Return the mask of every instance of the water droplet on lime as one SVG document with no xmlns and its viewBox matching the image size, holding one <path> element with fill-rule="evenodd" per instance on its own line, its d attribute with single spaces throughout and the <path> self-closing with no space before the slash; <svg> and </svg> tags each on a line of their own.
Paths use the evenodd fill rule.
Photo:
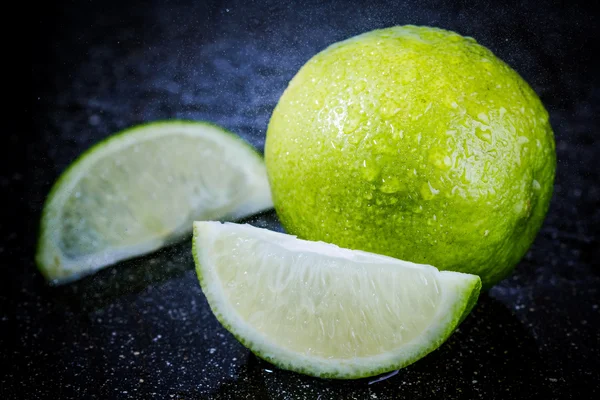
<svg viewBox="0 0 600 400">
<path fill-rule="evenodd" d="M 371 160 L 366 160 L 366 158 L 363 162 L 362 174 L 364 178 L 365 179 L 370 182 L 374 181 L 378 176 L 380 172 L 380 171 L 379 167 Z"/>
<path fill-rule="evenodd" d="M 475 128 L 475 135 L 481 140 L 489 144 L 492 144 L 492 136 L 490 130 L 489 132 L 489 127 L 483 126 L 483 125 Z"/>
<path fill-rule="evenodd" d="M 406 185 L 399 181 L 399 179 L 395 177 L 387 177 L 384 179 L 382 179 L 382 183 L 379 189 L 381 192 L 389 194 L 395 193 L 401 190 L 406 187 Z"/>
</svg>

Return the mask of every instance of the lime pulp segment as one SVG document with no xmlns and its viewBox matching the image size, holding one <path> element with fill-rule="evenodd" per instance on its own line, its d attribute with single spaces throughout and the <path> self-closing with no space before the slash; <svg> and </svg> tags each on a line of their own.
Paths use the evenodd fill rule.
<svg viewBox="0 0 600 400">
<path fill-rule="evenodd" d="M 245 225 L 214 222 L 194 222 L 193 251 L 201 286 L 215 315 L 224 326 L 257 355 L 283 368 L 321 377 L 349 379 L 370 376 L 404 367 L 421 358 L 442 344 L 475 304 L 481 285 L 479 276 L 438 270 L 431 266 L 415 264 L 380 255 L 340 248 L 330 244 L 300 240 L 295 237 Z"/>
<path fill-rule="evenodd" d="M 212 124 L 199 122 L 169 121 L 147 124 L 127 130 L 104 141 L 87 151 L 65 171 L 54 186 L 45 204 L 36 259 L 40 269 L 48 280 L 59 282 L 69 281 L 119 261 L 153 251 L 190 233 L 192 220 L 230 219 L 234 220 L 272 207 L 272 203 L 263 160 L 253 148 L 238 137 Z"/>
</svg>

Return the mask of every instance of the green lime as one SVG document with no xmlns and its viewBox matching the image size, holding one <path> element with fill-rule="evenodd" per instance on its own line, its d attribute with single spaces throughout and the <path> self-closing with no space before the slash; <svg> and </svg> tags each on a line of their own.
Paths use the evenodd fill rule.
<svg viewBox="0 0 600 400">
<path fill-rule="evenodd" d="M 253 148 L 241 139 L 219 127 L 201 122 L 167 121 L 147 124 L 128 129 L 94 146 L 77 159 L 61 176 L 52 189 L 44 206 L 36 260 L 40 270 L 48 280 L 58 283 L 67 282 L 119 261 L 153 251 L 190 233 L 192 221 L 196 219 L 236 219 L 273 207 L 263 160 Z"/>
<path fill-rule="evenodd" d="M 282 368 L 320 377 L 347 379 L 371 376 L 409 365 L 440 346 L 449 336 L 476 303 L 481 285 L 479 276 L 446 271 L 442 272 L 431 266 L 415 264 L 380 255 L 345 249 L 327 243 L 303 241 L 292 236 L 246 225 L 215 222 L 194 222 L 193 251 L 197 273 L 204 293 L 214 314 L 227 330 L 258 356 Z"/>
<path fill-rule="evenodd" d="M 444 269 L 479 274 L 486 289 L 508 275 L 532 243 L 542 223 L 551 198 L 556 162 L 554 138 L 547 113 L 537 95 L 516 72 L 473 39 L 449 31 L 428 27 L 400 26 L 366 33 L 332 45 L 308 61 L 291 81 L 275 109 L 268 127 L 265 158 L 276 210 L 286 230 L 304 239 L 325 241 L 345 247 L 383 254 Z"/>
</svg>

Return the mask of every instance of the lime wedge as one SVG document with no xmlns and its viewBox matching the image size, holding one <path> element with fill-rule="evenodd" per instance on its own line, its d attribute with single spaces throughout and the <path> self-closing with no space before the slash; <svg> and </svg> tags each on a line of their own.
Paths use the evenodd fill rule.
<svg viewBox="0 0 600 400">
<path fill-rule="evenodd" d="M 264 164 L 260 155 L 246 142 L 221 128 L 205 122 L 167 121 L 146 124 L 126 130 L 94 146 L 77 159 L 62 175 L 51 190 L 43 210 L 36 260 L 40 270 L 47 279 L 56 283 L 68 282 L 120 261 L 150 252 L 179 239 L 191 232 L 191 223 L 195 220 L 238 219 L 273 207 Z"/>
<path fill-rule="evenodd" d="M 318 377 L 348 379 L 372 376 L 407 366 L 440 346 L 470 311 L 478 298 L 481 283 L 478 276 L 448 271 L 441 272 L 432 266 L 415 264 L 384 256 L 341 248 L 331 244 L 301 240 L 291 236 L 245 225 L 215 222 L 194 222 L 193 252 L 201 287 L 215 316 L 238 340 L 258 356 L 280 367 Z"/>
</svg>

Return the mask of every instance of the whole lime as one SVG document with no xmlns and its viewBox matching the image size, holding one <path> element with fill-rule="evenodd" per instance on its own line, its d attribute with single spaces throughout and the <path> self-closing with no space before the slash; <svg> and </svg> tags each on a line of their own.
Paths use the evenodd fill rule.
<svg viewBox="0 0 600 400">
<path fill-rule="evenodd" d="M 274 111 L 269 124 L 265 149 L 267 169 L 276 208 L 285 230 L 306 239 L 327 241 L 345 247 L 379 253 L 414 262 L 431 264 L 438 268 L 479 274 L 486 289 L 508 275 L 530 246 L 542 223 L 551 197 L 556 164 L 554 139 L 547 112 L 536 94 L 518 74 L 475 40 L 449 31 L 429 27 L 401 26 L 369 32 L 332 45 L 308 61 L 291 81 Z"/>
</svg>

